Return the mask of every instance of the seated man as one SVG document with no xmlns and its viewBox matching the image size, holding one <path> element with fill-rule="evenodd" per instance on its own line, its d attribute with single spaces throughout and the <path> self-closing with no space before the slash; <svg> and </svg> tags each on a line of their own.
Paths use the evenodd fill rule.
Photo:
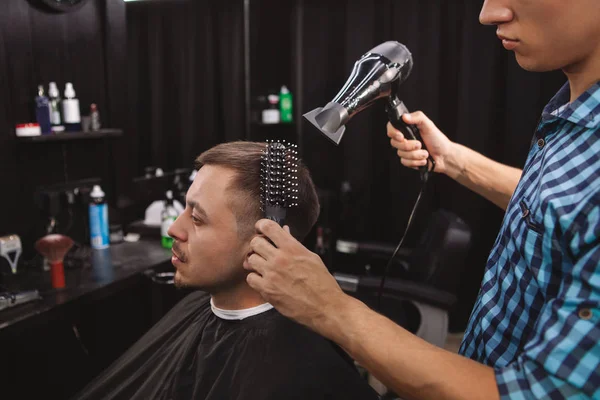
<svg viewBox="0 0 600 400">
<path fill-rule="evenodd" d="M 252 142 L 232 142 L 219 145 L 201 154 L 197 160 L 198 173 L 188 192 L 186 208 L 168 231 L 174 240 L 172 261 L 176 269 L 175 281 L 178 286 L 202 289 L 187 296 L 154 326 L 149 332 L 111 366 L 78 394 L 79 399 L 215 399 L 378 399 L 377 395 L 358 373 L 352 361 L 337 347 L 322 337 L 282 316 L 247 285 L 243 263 L 251 253 L 250 242 L 256 235 L 254 223 L 263 217 L 260 207 L 261 156 L 266 145 Z M 300 241 L 310 230 L 319 215 L 318 198 L 308 170 L 301 163 L 298 169 L 298 206 L 288 210 L 286 221 L 292 234 Z"/>
</svg>

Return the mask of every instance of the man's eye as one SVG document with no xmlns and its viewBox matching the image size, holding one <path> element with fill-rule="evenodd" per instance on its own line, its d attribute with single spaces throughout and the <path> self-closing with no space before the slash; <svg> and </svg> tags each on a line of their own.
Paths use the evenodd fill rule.
<svg viewBox="0 0 600 400">
<path fill-rule="evenodd" d="M 192 219 L 193 223 L 198 224 L 203 223 L 201 222 L 203 221 L 198 218 L 192 215 Z"/>
</svg>

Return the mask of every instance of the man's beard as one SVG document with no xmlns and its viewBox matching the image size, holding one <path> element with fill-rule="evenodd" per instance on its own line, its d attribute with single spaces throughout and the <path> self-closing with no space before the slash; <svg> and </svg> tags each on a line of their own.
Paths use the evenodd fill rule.
<svg viewBox="0 0 600 400">
<path fill-rule="evenodd" d="M 184 289 L 190 287 L 184 282 L 183 282 L 181 277 L 178 272 L 176 272 L 174 278 L 174 286 L 180 289 Z"/>
</svg>

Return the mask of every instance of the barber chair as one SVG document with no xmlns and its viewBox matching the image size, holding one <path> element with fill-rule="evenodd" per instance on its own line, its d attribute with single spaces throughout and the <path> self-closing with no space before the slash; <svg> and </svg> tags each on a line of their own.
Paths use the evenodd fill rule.
<svg viewBox="0 0 600 400">
<path fill-rule="evenodd" d="M 448 314 L 456 302 L 457 289 L 471 242 L 471 231 L 467 224 L 454 214 L 448 211 L 439 209 L 432 214 L 415 249 L 401 250 L 390 270 L 395 270 L 386 279 L 379 309 L 377 306 L 377 296 L 382 277 L 380 274 L 368 273 L 370 265 L 390 258 L 396 246 L 379 243 L 361 243 L 339 240 L 336 244 L 336 251 L 348 257 L 355 257 L 365 264 L 365 274 L 334 272 L 333 274 L 340 286 L 345 292 L 355 297 L 426 341 L 440 347 L 444 347 L 448 330 Z"/>
<path fill-rule="evenodd" d="M 390 244 L 357 242 L 338 240 L 336 244 L 336 251 L 344 256 L 359 259 L 359 264 L 363 262 L 362 274 L 337 272 L 332 273 L 342 289 L 426 341 L 440 347 L 445 347 L 448 330 L 448 315 L 455 303 L 458 286 L 471 243 L 471 231 L 468 225 L 453 213 L 443 210 L 437 210 L 432 215 L 415 249 L 400 249 L 387 277 L 379 305 L 377 299 L 382 277 L 373 266 L 387 262 L 395 250 L 395 246 Z M 373 388 L 386 400 L 401 400 L 378 380 L 364 371 L 365 377 Z M 352 263 L 356 272 L 356 263 Z"/>
</svg>

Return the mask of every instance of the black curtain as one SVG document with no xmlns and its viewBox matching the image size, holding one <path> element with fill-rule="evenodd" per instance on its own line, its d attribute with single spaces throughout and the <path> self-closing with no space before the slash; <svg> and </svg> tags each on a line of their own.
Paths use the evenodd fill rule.
<svg viewBox="0 0 600 400">
<path fill-rule="evenodd" d="M 245 138 L 244 77 L 243 4 L 239 1 L 208 1 L 139 2 L 127 3 L 127 15 L 129 80 L 128 94 L 130 122 L 128 129 L 131 167 L 139 175 L 145 166 L 154 166 L 169 170 L 179 167 L 191 167 L 195 158 L 203 151 L 221 142 Z"/>
<path fill-rule="evenodd" d="M 372 47 L 386 40 L 396 40 L 406 45 L 412 52 L 414 63 L 412 74 L 401 88 L 401 97 L 410 110 L 423 110 L 449 138 L 500 162 L 522 168 L 536 123 L 544 105 L 565 81 L 563 73 L 530 73 L 521 69 L 510 52 L 504 50 L 495 34 L 495 27 L 480 26 L 478 17 L 483 1 L 458 2 L 447 0 L 355 0 L 337 1 L 303 0 L 303 29 L 303 112 L 325 105 L 343 85 L 355 60 Z M 358 115 L 349 125 L 339 148 L 335 148 L 307 123 L 303 127 L 304 156 L 319 186 L 339 190 L 342 181 L 348 181 L 354 190 L 354 212 L 345 215 L 342 235 L 359 239 L 397 242 L 402 236 L 410 211 L 419 189 L 418 173 L 402 167 L 385 134 L 386 116 L 382 104 Z M 451 316 L 451 330 L 463 330 L 480 285 L 485 264 L 501 223 L 503 210 L 444 176 L 435 176 L 430 183 L 416 220 L 416 228 L 407 239 L 408 244 L 414 244 L 429 213 L 438 207 L 453 211 L 464 219 L 473 230 L 473 247 L 462 275 L 458 306 Z"/>
</svg>

